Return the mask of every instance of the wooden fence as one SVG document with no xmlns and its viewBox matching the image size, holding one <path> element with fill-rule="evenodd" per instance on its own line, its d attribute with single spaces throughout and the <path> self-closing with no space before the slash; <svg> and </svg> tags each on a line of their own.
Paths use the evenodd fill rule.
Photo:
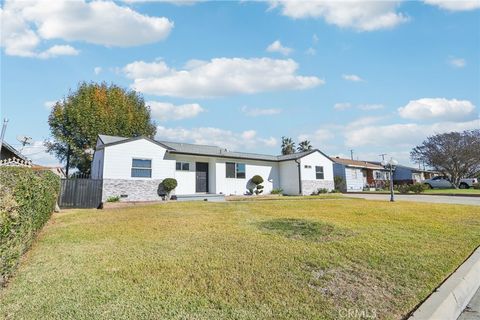
<svg viewBox="0 0 480 320">
<path fill-rule="evenodd" d="M 97 179 L 69 178 L 71 179 L 62 179 L 61 184 L 61 189 L 59 199 L 59 206 L 62 208 L 97 208 L 101 205 L 102 199 L 102 179 Z"/>
</svg>

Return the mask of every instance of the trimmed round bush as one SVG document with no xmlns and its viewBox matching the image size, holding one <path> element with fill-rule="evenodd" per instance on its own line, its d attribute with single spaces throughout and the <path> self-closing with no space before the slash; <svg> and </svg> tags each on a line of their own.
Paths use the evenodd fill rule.
<svg viewBox="0 0 480 320">
<path fill-rule="evenodd" d="M 259 175 L 254 175 L 256 176 L 253 176 L 251 180 L 255 185 L 259 185 L 264 182 L 263 178 Z"/>
<path fill-rule="evenodd" d="M 164 189 L 167 193 L 169 193 L 174 190 L 177 186 L 178 184 L 176 179 L 172 178 L 165 178 L 161 183 Z"/>
</svg>

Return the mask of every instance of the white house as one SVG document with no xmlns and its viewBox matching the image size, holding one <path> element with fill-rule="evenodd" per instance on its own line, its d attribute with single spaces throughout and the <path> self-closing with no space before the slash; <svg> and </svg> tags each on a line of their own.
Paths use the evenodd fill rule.
<svg viewBox="0 0 480 320">
<path fill-rule="evenodd" d="M 375 163 L 364 161 L 347 159 L 336 157 L 331 159 L 333 160 L 334 176 L 342 178 L 344 185 L 344 191 L 351 192 L 363 191 L 364 187 L 383 187 L 389 178 L 389 172 L 382 166 Z"/>
<path fill-rule="evenodd" d="M 282 189 L 284 194 L 295 195 L 299 194 L 308 195 L 320 188 L 333 189 L 333 165 L 330 158 L 317 149 L 294 154 L 277 156 L 229 151 L 220 147 L 159 141 L 144 137 L 131 138 L 99 135 L 91 167 L 92 179 L 103 179 L 103 201 L 112 196 L 119 196 L 126 201 L 151 201 L 160 199 L 158 188 L 161 181 L 166 178 L 174 178 L 179 182 L 175 192 L 176 196 L 200 194 L 244 195 L 250 185 L 250 179 L 255 175 L 260 175 L 264 180 L 264 193 L 268 194 L 273 189 Z"/>
</svg>

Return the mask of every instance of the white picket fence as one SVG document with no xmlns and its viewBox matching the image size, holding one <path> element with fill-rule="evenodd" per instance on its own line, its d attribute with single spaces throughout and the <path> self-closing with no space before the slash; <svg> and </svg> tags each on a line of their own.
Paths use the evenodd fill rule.
<svg viewBox="0 0 480 320">
<path fill-rule="evenodd" d="M 0 166 L 9 166 L 26 167 L 30 167 L 32 166 L 32 162 L 28 160 L 23 160 L 16 158 L 8 158 L 10 159 L 5 159 L 0 161 Z"/>
</svg>

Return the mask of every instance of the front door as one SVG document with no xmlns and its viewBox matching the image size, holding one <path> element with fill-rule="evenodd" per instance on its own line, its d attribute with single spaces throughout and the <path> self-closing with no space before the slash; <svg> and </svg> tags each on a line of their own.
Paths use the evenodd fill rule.
<svg viewBox="0 0 480 320">
<path fill-rule="evenodd" d="M 208 163 L 200 162 L 196 162 L 196 192 L 199 193 L 207 193 L 208 191 Z"/>
</svg>

